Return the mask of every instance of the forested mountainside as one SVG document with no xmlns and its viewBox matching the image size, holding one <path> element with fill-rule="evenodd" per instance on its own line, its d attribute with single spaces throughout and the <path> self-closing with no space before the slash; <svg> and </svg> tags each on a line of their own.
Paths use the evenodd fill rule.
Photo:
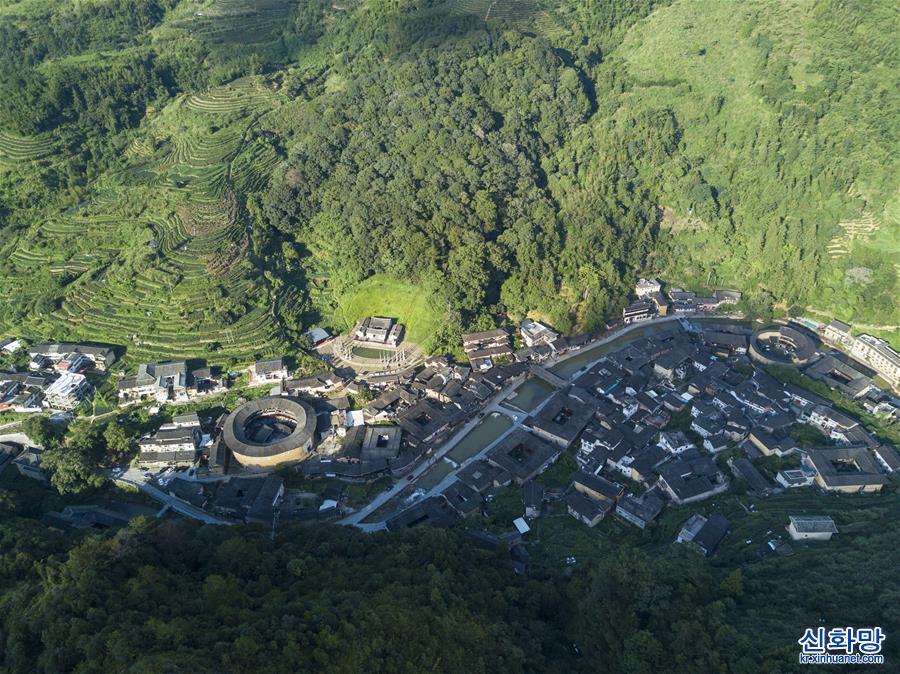
<svg viewBox="0 0 900 674">
<path fill-rule="evenodd" d="M 137 358 L 207 355 L 236 359 L 277 352 L 317 323 L 341 329 L 340 300 L 373 273 L 396 277 L 430 298 L 443 324 L 427 347 L 456 343 L 459 331 L 533 313 L 568 331 L 595 329 L 619 312 L 638 273 L 657 274 L 674 285 L 740 288 L 752 313 L 807 306 L 853 321 L 895 326 L 900 224 L 897 11 L 889 0 L 730 3 L 701 0 L 340 0 L 89 0 L 0 0 L 0 289 L 5 301 L 0 332 L 36 338 L 76 338 L 125 344 Z"/>
<path fill-rule="evenodd" d="M 506 551 L 490 553 L 475 547 L 463 531 L 424 529 L 392 534 L 367 534 L 340 526 L 283 526 L 274 542 L 263 528 L 202 526 L 182 521 L 141 518 L 116 533 L 69 536 L 9 512 L 9 503 L 0 500 L 5 520 L 0 532 L 0 664 L 5 672 L 357 672 L 361 671 L 438 672 L 716 672 L 805 671 L 796 661 L 800 626 L 819 622 L 884 625 L 886 661 L 897 657 L 897 642 L 890 637 L 899 620 L 893 560 L 899 537 L 895 519 L 872 514 L 870 536 L 841 535 L 826 552 L 806 545 L 790 556 L 773 555 L 760 560 L 748 546 L 741 566 L 713 566 L 700 555 L 676 544 L 655 555 L 639 547 L 599 544 L 604 554 L 575 566 L 513 574 Z"/>
</svg>

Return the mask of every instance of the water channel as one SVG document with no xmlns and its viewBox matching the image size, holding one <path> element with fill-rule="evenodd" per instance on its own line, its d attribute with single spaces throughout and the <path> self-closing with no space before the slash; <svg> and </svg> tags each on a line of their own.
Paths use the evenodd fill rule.
<svg viewBox="0 0 900 674">
<path fill-rule="evenodd" d="M 580 353 L 549 368 L 553 373 L 563 378 L 569 378 L 599 359 L 608 353 L 618 350 L 630 342 L 644 337 L 672 332 L 682 333 L 683 329 L 680 322 L 676 321 L 659 322 L 655 321 L 634 329 L 605 343 L 585 349 Z M 740 327 L 746 331 L 753 330 L 753 325 L 747 321 L 743 321 L 713 316 L 708 317 L 691 317 L 686 319 L 699 327 L 706 327 L 713 328 L 720 326 Z"/>
<path fill-rule="evenodd" d="M 553 386 L 542 379 L 536 377 L 532 377 L 527 380 L 516 389 L 511 397 L 504 401 L 514 408 L 521 411 L 530 412 L 551 395 L 555 390 Z"/>
<path fill-rule="evenodd" d="M 465 460 L 479 452 L 494 441 L 512 426 L 511 418 L 497 412 L 493 412 L 478 423 L 447 455 L 451 459 L 458 464 L 462 464 Z"/>
</svg>

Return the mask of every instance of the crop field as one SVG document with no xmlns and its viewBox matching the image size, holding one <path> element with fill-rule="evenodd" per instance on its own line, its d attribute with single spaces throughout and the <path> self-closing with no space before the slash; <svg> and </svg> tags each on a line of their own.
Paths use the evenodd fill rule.
<svg viewBox="0 0 900 674">
<path fill-rule="evenodd" d="M 367 316 L 375 315 L 395 318 L 406 327 L 406 340 L 424 346 L 440 326 L 442 317 L 430 294 L 417 285 L 403 282 L 385 275 L 375 275 L 364 281 L 353 292 L 338 299 L 338 308 L 335 315 L 335 326 L 346 330 L 352 328 L 358 320 Z"/>
</svg>

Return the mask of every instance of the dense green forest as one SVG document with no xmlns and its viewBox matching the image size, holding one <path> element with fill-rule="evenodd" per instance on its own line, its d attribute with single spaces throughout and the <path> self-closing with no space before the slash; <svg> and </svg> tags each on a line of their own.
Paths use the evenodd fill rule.
<svg viewBox="0 0 900 674">
<path fill-rule="evenodd" d="M 733 287 L 746 292 L 746 308 L 756 314 L 804 308 L 890 331 L 899 323 L 897 265 L 900 248 L 900 190 L 898 184 L 898 12 L 888 0 L 731 3 L 706 0 L 396 0 L 392 1 L 184 0 L 2 0 L 0 15 L 0 291 L 7 300 L 0 332 L 36 338 L 76 338 L 127 344 L 132 357 L 199 356 L 239 360 L 297 345 L 313 323 L 340 329 L 337 301 L 376 273 L 415 284 L 443 321 L 428 348 L 455 344 L 459 331 L 529 314 L 544 317 L 564 331 L 594 330 L 619 313 L 638 274 L 654 274 L 690 288 Z"/>
<path fill-rule="evenodd" d="M 899 529 L 892 520 L 880 534 L 830 543 L 830 555 L 804 548 L 791 557 L 774 556 L 736 568 L 711 566 L 703 557 L 677 545 L 655 558 L 638 548 L 619 545 L 567 572 L 513 575 L 507 556 L 474 548 L 462 532 L 447 529 L 371 535 L 340 527 L 284 527 L 273 541 L 266 531 L 243 527 L 203 527 L 182 521 L 137 520 L 120 532 L 74 539 L 7 513 L 0 529 L 0 660 L 7 672 L 155 672 L 322 671 L 571 672 L 726 671 L 749 674 L 761 671 L 798 671 L 796 640 L 806 624 L 881 624 L 890 636 L 900 624 L 893 570 Z M 897 642 L 888 636 L 886 658 L 897 658 Z"/>
</svg>

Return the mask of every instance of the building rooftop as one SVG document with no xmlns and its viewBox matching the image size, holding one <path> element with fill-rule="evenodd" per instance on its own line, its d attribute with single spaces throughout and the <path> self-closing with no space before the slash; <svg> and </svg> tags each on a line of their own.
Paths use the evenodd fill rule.
<svg viewBox="0 0 900 674">
<path fill-rule="evenodd" d="M 885 465 L 889 471 L 896 471 L 900 470 L 900 457 L 895 449 L 889 445 L 885 444 L 881 444 L 876 447 L 873 450 L 878 457 Z"/>
<path fill-rule="evenodd" d="M 320 327 L 313 327 L 307 334 L 311 342 L 315 345 L 325 341 L 330 338 L 330 334 L 327 331 Z"/>
<path fill-rule="evenodd" d="M 526 508 L 540 508 L 544 495 L 544 489 L 542 485 L 534 481 L 528 481 L 523 486 L 523 501 Z"/>
<path fill-rule="evenodd" d="M 712 555 L 729 530 L 730 526 L 730 522 L 721 513 L 713 513 L 707 520 L 693 538 L 693 542 L 708 556 Z"/>
<path fill-rule="evenodd" d="M 887 360 L 893 367 L 900 367 L 900 355 L 890 347 L 887 341 L 867 334 L 863 334 L 858 336 L 857 340 L 867 345 L 877 352 L 881 356 Z"/>
<path fill-rule="evenodd" d="M 360 459 L 364 461 L 375 459 L 393 459 L 399 454 L 402 436 L 402 429 L 397 426 L 366 426 L 362 442 Z"/>
<path fill-rule="evenodd" d="M 450 416 L 436 404 L 427 399 L 421 400 L 398 416 L 398 423 L 408 435 L 417 440 L 427 440 L 431 438 L 450 422 Z"/>
<path fill-rule="evenodd" d="M 106 345 L 97 345 L 74 343 L 49 343 L 37 344 L 30 347 L 27 350 L 30 355 L 41 354 L 62 354 L 79 353 L 87 355 L 93 358 L 101 358 L 108 359 L 115 356 L 115 351 L 113 347 Z"/>
<path fill-rule="evenodd" d="M 827 328 L 842 334 L 849 336 L 851 332 L 851 326 L 839 320 L 835 319 L 828 324 Z"/>
<path fill-rule="evenodd" d="M 714 347 L 735 350 L 746 349 L 747 345 L 747 337 L 741 334 L 737 334 L 728 332 L 722 332 L 707 330 L 703 332 L 703 338 L 705 343 Z"/>
<path fill-rule="evenodd" d="M 838 426 L 844 429 L 850 429 L 859 425 L 859 422 L 829 405 L 817 405 L 812 411 L 812 413 L 829 420 Z"/>
<path fill-rule="evenodd" d="M 479 348 L 479 345 L 484 342 L 501 341 L 508 341 L 509 335 L 505 329 L 495 329 L 492 330 L 463 334 L 462 339 L 464 346 L 467 350 L 472 347 Z"/>
<path fill-rule="evenodd" d="M 889 483 L 888 479 L 880 473 L 876 461 L 865 446 L 814 448 L 806 450 L 807 461 L 811 464 L 827 487 L 850 487 L 883 486 Z"/>
<path fill-rule="evenodd" d="M 697 452 L 689 450 L 680 458 L 663 464 L 656 469 L 658 473 L 679 500 L 691 499 L 713 490 L 715 486 L 714 481 L 718 473 L 715 463 L 709 457 L 701 455 Z"/>
<path fill-rule="evenodd" d="M 545 441 L 523 430 L 516 430 L 491 449 L 488 454 L 488 460 L 495 465 L 506 470 L 520 483 L 529 479 L 539 472 L 544 465 L 558 455 L 559 449 Z"/>
<path fill-rule="evenodd" d="M 480 510 L 483 504 L 483 498 L 478 492 L 465 484 L 457 480 L 450 485 L 443 493 L 444 497 L 453 508 L 462 515 L 466 515 Z"/>
<path fill-rule="evenodd" d="M 195 443 L 196 439 L 195 430 L 191 428 L 162 428 L 148 438 L 144 438 L 139 441 L 139 446 L 156 445 L 173 445 L 189 443 Z"/>
<path fill-rule="evenodd" d="M 566 496 L 566 504 L 568 508 L 581 518 L 592 520 L 609 512 L 614 506 L 612 501 L 606 500 L 598 500 L 592 499 L 579 492 L 573 492 Z"/>
<path fill-rule="evenodd" d="M 583 471 L 578 471 L 573 479 L 573 483 L 581 485 L 590 490 L 597 493 L 606 498 L 612 500 L 618 499 L 624 493 L 624 487 L 617 483 L 609 481 L 601 476 Z"/>
<path fill-rule="evenodd" d="M 532 420 L 532 427 L 560 439 L 568 444 L 574 441 L 578 434 L 582 431 L 593 416 L 596 409 L 593 397 L 582 389 L 577 397 L 571 393 L 556 392 Z"/>
<path fill-rule="evenodd" d="M 804 515 L 800 516 L 792 515 L 789 518 L 791 524 L 796 531 L 800 533 L 837 533 L 837 528 L 833 520 L 830 516 L 810 516 Z"/>
<path fill-rule="evenodd" d="M 182 414 L 173 416 L 172 420 L 172 424 L 179 425 L 186 425 L 200 427 L 200 420 L 198 414 L 193 412 Z"/>
<path fill-rule="evenodd" d="M 746 458 L 740 457 L 732 460 L 731 467 L 736 477 L 747 482 L 751 489 L 759 494 L 764 494 L 769 492 L 772 487 L 755 466 Z"/>
<path fill-rule="evenodd" d="M 423 525 L 434 527 L 448 527 L 459 520 L 459 515 L 443 497 L 431 497 L 422 500 L 405 510 L 387 520 L 386 525 L 389 531 L 395 531 L 414 528 Z"/>
<path fill-rule="evenodd" d="M 860 394 L 871 385 L 874 373 L 863 365 L 838 357 L 838 354 L 827 354 L 818 359 L 805 369 L 805 374 L 814 379 L 822 381 L 831 388 L 836 389 L 849 396 L 854 397 Z"/>
<path fill-rule="evenodd" d="M 508 472 L 481 459 L 470 463 L 457 472 L 457 479 L 461 482 L 466 484 L 477 491 L 482 492 L 497 484 L 509 483 L 511 477 Z"/>
<path fill-rule="evenodd" d="M 261 360 L 254 363 L 254 369 L 257 374 L 267 374 L 279 371 L 284 369 L 284 363 L 283 358 L 274 358 L 276 359 Z"/>
<path fill-rule="evenodd" d="M 639 497 L 629 495 L 622 498 L 617 506 L 617 511 L 622 511 L 646 523 L 655 519 L 662 510 L 664 506 L 664 501 L 656 489 L 650 489 Z"/>
</svg>

